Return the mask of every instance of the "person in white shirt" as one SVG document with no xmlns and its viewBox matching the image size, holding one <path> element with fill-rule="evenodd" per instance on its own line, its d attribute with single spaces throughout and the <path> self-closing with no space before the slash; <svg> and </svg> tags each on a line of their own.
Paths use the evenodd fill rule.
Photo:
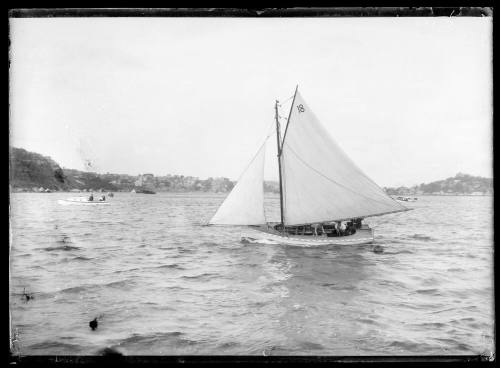
<svg viewBox="0 0 500 368">
<path fill-rule="evenodd" d="M 340 229 L 341 235 L 345 235 L 346 225 L 345 221 L 342 221 L 340 227 Z"/>
<path fill-rule="evenodd" d="M 333 227 L 334 229 L 333 231 L 338 237 L 339 233 L 339 225 L 338 227 L 337 222 L 333 222 L 332 225 L 333 223 Z"/>
<path fill-rule="evenodd" d="M 311 226 L 313 229 L 313 234 L 314 236 L 318 236 L 318 235 L 317 231 L 318 227 L 322 226 L 319 224 L 311 224 Z"/>
</svg>

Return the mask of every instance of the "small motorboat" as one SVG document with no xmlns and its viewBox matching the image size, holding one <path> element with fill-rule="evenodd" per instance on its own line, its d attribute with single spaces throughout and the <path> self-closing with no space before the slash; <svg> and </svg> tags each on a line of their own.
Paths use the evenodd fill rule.
<svg viewBox="0 0 500 368">
<path fill-rule="evenodd" d="M 141 194 L 155 194 L 157 193 L 152 190 L 143 188 L 136 188 L 138 189 L 134 189 L 133 192 Z"/>
<path fill-rule="evenodd" d="M 71 198 L 64 199 L 62 200 L 58 200 L 58 203 L 62 205 L 74 204 L 81 205 L 109 205 L 110 203 L 105 200 L 93 199 L 95 200 L 90 201 L 88 197 L 73 197 Z"/>
<path fill-rule="evenodd" d="M 418 198 L 414 197 L 399 196 L 395 198 L 397 199 L 395 200 L 402 202 L 413 202 L 417 201 Z"/>
</svg>

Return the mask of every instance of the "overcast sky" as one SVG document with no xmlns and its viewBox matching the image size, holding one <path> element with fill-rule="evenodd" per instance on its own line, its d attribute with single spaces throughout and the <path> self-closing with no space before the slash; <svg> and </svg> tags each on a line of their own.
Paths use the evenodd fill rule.
<svg viewBox="0 0 500 368">
<path fill-rule="evenodd" d="M 274 99 L 284 100 L 293 94 L 296 84 L 310 107 L 351 159 L 380 186 L 412 185 L 446 178 L 460 172 L 492 177 L 492 17 L 420 18 L 296 18 L 282 19 L 228 18 L 75 18 L 11 19 L 10 119 L 11 145 L 50 156 L 63 167 L 84 169 L 84 154 L 93 160 L 99 172 L 138 174 L 142 173 L 192 175 L 202 178 L 221 176 L 237 179 L 274 125 Z M 269 143 L 266 179 L 277 178 L 274 135 Z"/>
</svg>

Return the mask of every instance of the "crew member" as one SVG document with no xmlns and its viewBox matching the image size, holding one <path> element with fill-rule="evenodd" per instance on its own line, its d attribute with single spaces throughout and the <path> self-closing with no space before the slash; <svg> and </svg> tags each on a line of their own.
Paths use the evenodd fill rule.
<svg viewBox="0 0 500 368">
<path fill-rule="evenodd" d="M 320 225 L 321 224 L 311 224 L 311 226 L 313 229 L 313 234 L 314 236 L 318 236 L 317 230 Z"/>
<path fill-rule="evenodd" d="M 340 231 L 341 235 L 345 235 L 346 225 L 345 221 L 341 221 L 340 227 Z"/>
</svg>

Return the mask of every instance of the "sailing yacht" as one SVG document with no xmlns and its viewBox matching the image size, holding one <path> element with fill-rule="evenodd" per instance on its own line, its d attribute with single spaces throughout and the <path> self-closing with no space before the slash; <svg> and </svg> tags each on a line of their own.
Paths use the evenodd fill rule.
<svg viewBox="0 0 500 368">
<path fill-rule="evenodd" d="M 294 245 L 365 244 L 374 241 L 374 231 L 366 224 L 362 223 L 363 218 L 410 210 L 389 196 L 354 163 L 343 151 L 320 122 L 299 92 L 296 87 L 283 136 L 278 112 L 279 100 L 275 105 L 275 111 L 280 197 L 280 222 L 268 222 L 265 215 L 263 181 L 266 142 L 261 146 L 233 189 L 225 199 L 209 222 L 208 225 L 243 225 L 247 227 L 240 237 L 243 242 L 260 243 L 273 243 Z M 339 226 L 343 222 L 348 224 L 348 231 L 339 231 Z"/>
</svg>

